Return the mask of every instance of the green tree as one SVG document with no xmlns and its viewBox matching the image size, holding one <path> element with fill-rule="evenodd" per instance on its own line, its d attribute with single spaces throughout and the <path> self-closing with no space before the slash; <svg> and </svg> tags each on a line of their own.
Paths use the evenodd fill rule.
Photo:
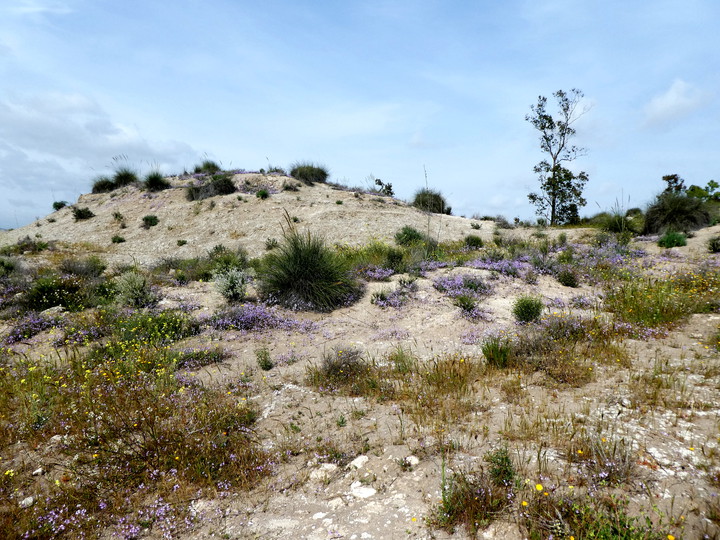
<svg viewBox="0 0 720 540">
<path fill-rule="evenodd" d="M 579 111 L 578 107 L 584 95 L 579 89 L 573 89 L 568 92 L 561 90 L 553 93 L 558 105 L 558 116 L 554 117 L 547 112 L 547 98 L 539 95 L 537 104 L 531 106 L 531 113 L 525 117 L 540 134 L 540 148 L 549 157 L 536 165 L 533 170 L 539 175 L 540 191 L 528 194 L 529 201 L 536 206 L 536 213 L 548 220 L 551 226 L 563 223 L 573 223 L 579 220 L 578 209 L 586 204 L 586 200 L 581 196 L 589 176 L 584 172 L 575 174 L 563 165 L 584 154 L 585 149 L 571 144 L 576 132 L 572 124 L 588 110 Z"/>
</svg>

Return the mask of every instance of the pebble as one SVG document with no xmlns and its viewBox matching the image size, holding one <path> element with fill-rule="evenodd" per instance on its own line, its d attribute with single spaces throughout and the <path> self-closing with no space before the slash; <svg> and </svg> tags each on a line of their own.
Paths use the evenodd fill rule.
<svg viewBox="0 0 720 540">
<path fill-rule="evenodd" d="M 29 496 L 20 501 L 19 504 L 20 508 L 26 509 L 33 505 L 35 501 L 34 497 L 30 496 Z"/>
</svg>

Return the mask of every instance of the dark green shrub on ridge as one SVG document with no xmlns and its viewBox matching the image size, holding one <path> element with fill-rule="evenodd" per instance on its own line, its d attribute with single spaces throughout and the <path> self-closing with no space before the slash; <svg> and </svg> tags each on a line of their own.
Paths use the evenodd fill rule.
<svg viewBox="0 0 720 540">
<path fill-rule="evenodd" d="M 87 207 L 73 207 L 73 216 L 76 222 L 77 221 L 89 219 L 96 215 Z"/>
<path fill-rule="evenodd" d="M 299 162 L 291 165 L 290 176 L 308 185 L 318 182 L 319 183 L 325 183 L 330 175 L 325 167 L 308 162 Z"/>
<path fill-rule="evenodd" d="M 109 177 L 102 176 L 94 180 L 91 193 L 96 194 L 101 193 L 105 193 L 109 192 L 113 190 L 117 187 L 114 182 Z"/>
<path fill-rule="evenodd" d="M 67 206 L 69 204 L 65 201 L 55 201 L 52 206 L 55 211 L 58 211 L 63 208 Z"/>
<path fill-rule="evenodd" d="M 427 212 L 437 213 L 451 215 L 451 208 L 445 199 L 439 191 L 434 190 L 427 188 L 421 188 L 414 196 L 412 203 L 413 206 Z"/>
<path fill-rule="evenodd" d="M 136 172 L 131 169 L 127 167 L 119 167 L 113 176 L 113 182 L 116 188 L 121 187 L 135 183 L 139 182 L 139 179 Z"/>
<path fill-rule="evenodd" d="M 572 270 L 566 268 L 560 271 L 557 275 L 557 279 L 559 283 L 567 287 L 578 288 L 579 284 L 577 276 Z"/>
<path fill-rule="evenodd" d="M 710 224 L 710 217 L 705 204 L 701 199 L 690 197 L 682 193 L 664 192 L 657 196 L 655 200 L 648 208 L 645 217 L 644 234 L 655 234 L 667 231 L 684 231 L 695 230 Z"/>
<path fill-rule="evenodd" d="M 204 160 L 201 164 L 194 166 L 194 173 L 197 174 L 203 173 L 208 174 L 215 174 L 221 171 L 221 167 L 214 161 L 210 160 Z"/>
<path fill-rule="evenodd" d="M 151 227 L 156 226 L 159 222 L 159 218 L 155 215 L 147 215 L 142 218 L 143 224 L 144 229 L 148 229 Z"/>
<path fill-rule="evenodd" d="M 403 246 L 407 246 L 419 243 L 425 239 L 425 235 L 416 229 L 410 226 L 405 226 L 395 234 L 395 240 L 397 244 Z"/>
<path fill-rule="evenodd" d="M 147 190 L 153 192 L 161 191 L 167 189 L 171 187 L 170 183 L 165 179 L 161 173 L 157 171 L 154 171 L 147 174 L 145 178 L 144 185 Z"/>
<path fill-rule="evenodd" d="M 478 249 L 484 247 L 484 242 L 480 236 L 470 234 L 465 237 L 464 242 L 467 247 L 473 249 Z"/>
</svg>

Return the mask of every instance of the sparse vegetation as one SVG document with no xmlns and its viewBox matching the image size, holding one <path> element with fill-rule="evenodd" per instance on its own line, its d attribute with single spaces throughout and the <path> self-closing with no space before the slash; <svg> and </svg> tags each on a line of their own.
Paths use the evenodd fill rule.
<svg viewBox="0 0 720 540">
<path fill-rule="evenodd" d="M 442 194 L 438 191 L 427 188 L 423 188 L 415 193 L 411 205 L 424 211 L 428 212 L 451 215 L 451 208 Z"/>
<path fill-rule="evenodd" d="M 329 176 L 328 170 L 324 167 L 310 162 L 297 162 L 290 167 L 290 176 L 308 185 L 311 185 L 315 183 L 325 183 Z"/>
<path fill-rule="evenodd" d="M 73 207 L 73 216 L 76 221 L 86 220 L 96 216 L 88 207 Z"/>
<path fill-rule="evenodd" d="M 143 228 L 148 229 L 151 227 L 156 226 L 159 222 L 159 218 L 155 215 L 145 215 L 142 219 L 143 224 Z"/>
</svg>

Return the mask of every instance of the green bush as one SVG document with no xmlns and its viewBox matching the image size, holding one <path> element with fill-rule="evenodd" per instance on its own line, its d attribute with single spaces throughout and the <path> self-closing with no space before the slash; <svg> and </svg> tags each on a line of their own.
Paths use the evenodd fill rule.
<svg viewBox="0 0 720 540">
<path fill-rule="evenodd" d="M 426 188 L 422 188 L 415 194 L 412 202 L 412 206 L 428 212 L 451 215 L 451 208 L 445 199 L 439 191 Z"/>
<path fill-rule="evenodd" d="M 136 172 L 131 169 L 127 167 L 119 167 L 113 176 L 113 182 L 116 187 L 122 187 L 130 184 L 137 183 L 139 179 Z"/>
<path fill-rule="evenodd" d="M 572 270 L 568 269 L 562 269 L 557 275 L 557 279 L 559 283 L 567 287 L 578 288 L 579 284 L 577 276 Z"/>
<path fill-rule="evenodd" d="M 22 303 L 31 311 L 42 311 L 57 306 L 61 306 L 71 311 L 79 311 L 86 307 L 83 284 L 83 280 L 76 276 L 61 276 L 54 274 L 46 274 L 36 279 L 22 297 Z"/>
<path fill-rule="evenodd" d="M 84 278 L 93 278 L 100 277 L 107 267 L 107 264 L 103 260 L 96 256 L 90 256 L 83 259 L 78 259 L 68 258 L 61 261 L 59 268 L 64 274 L 74 275 Z"/>
<path fill-rule="evenodd" d="M 215 196 L 232 194 L 237 190 L 230 174 L 216 174 L 211 177 L 210 181 L 200 185 L 192 185 L 187 187 L 186 192 L 186 198 L 190 201 L 202 200 Z"/>
<path fill-rule="evenodd" d="M 512 344 L 508 338 L 497 336 L 491 336 L 482 343 L 481 350 L 488 364 L 494 367 L 501 369 L 508 367 L 512 350 Z"/>
<path fill-rule="evenodd" d="M 279 303 L 291 309 L 329 311 L 357 299 L 361 290 L 359 283 L 351 276 L 349 264 L 345 258 L 326 246 L 322 239 L 309 233 L 303 234 L 291 228 L 277 249 L 266 255 L 260 264 L 259 275 L 260 283 L 259 294 L 268 301 Z"/>
<path fill-rule="evenodd" d="M 117 291 L 117 301 L 121 305 L 138 308 L 148 307 L 154 305 L 158 300 L 157 296 L 152 290 L 146 277 L 136 271 L 132 270 L 122 274 L 115 279 L 115 284 Z"/>
<path fill-rule="evenodd" d="M 69 204 L 65 201 L 55 201 L 52 206 L 55 211 L 58 211 L 63 208 L 67 206 Z"/>
<path fill-rule="evenodd" d="M 237 268 L 226 268 L 217 272 L 213 275 L 215 282 L 215 286 L 218 291 L 224 298 L 230 302 L 235 302 L 242 301 L 245 297 L 249 277 L 244 271 Z"/>
<path fill-rule="evenodd" d="M 422 242 L 425 239 L 425 235 L 416 229 L 409 226 L 405 226 L 395 234 L 395 240 L 398 245 L 404 246 L 408 246 Z"/>
<path fill-rule="evenodd" d="M 308 162 L 299 162 L 291 165 L 290 176 L 308 185 L 311 185 L 316 182 L 321 183 L 325 183 L 330 174 L 325 167 Z"/>
<path fill-rule="evenodd" d="M 73 207 L 73 210 L 72 210 L 75 221 L 85 220 L 93 217 L 96 215 L 87 207 Z"/>
<path fill-rule="evenodd" d="M 167 189 L 171 187 L 170 183 L 165 179 L 161 173 L 157 171 L 154 171 L 147 174 L 145 178 L 144 185 L 147 190 L 153 192 L 161 191 Z"/>
<path fill-rule="evenodd" d="M 142 218 L 143 224 L 144 229 L 148 229 L 151 227 L 156 226 L 159 222 L 159 218 L 155 215 L 147 215 Z"/>
<path fill-rule="evenodd" d="M 705 203 L 700 199 L 688 196 L 682 193 L 664 192 L 656 197 L 655 201 L 648 207 L 645 218 L 644 234 L 654 234 L 667 231 L 687 231 L 697 229 L 710 224 L 710 217 Z"/>
<path fill-rule="evenodd" d="M 708 250 L 712 253 L 719 253 L 720 251 L 720 236 L 714 236 L 708 240 Z"/>
<path fill-rule="evenodd" d="M 202 173 L 209 174 L 215 174 L 221 171 L 221 167 L 214 161 L 210 160 L 204 160 L 201 164 L 194 166 L 194 173 L 198 174 Z"/>
<path fill-rule="evenodd" d="M 261 189 L 256 192 L 256 197 L 262 200 L 268 199 L 270 195 L 268 190 L 266 189 Z"/>
<path fill-rule="evenodd" d="M 471 249 L 478 249 L 483 247 L 484 243 L 481 237 L 474 235 L 470 234 L 465 237 L 464 242 L 467 247 Z"/>
<path fill-rule="evenodd" d="M 543 303 L 541 299 L 537 297 L 525 295 L 517 298 L 513 305 L 512 312 L 517 321 L 526 323 L 536 321 L 540 318 L 543 308 Z"/>
<path fill-rule="evenodd" d="M 11 258 L 5 257 L 0 257 L 0 278 L 8 276 L 15 272 L 18 268 L 18 264 L 16 260 Z"/>
<path fill-rule="evenodd" d="M 686 237 L 684 234 L 672 231 L 667 231 L 658 241 L 658 246 L 666 248 L 679 247 L 685 246 L 687 244 Z"/>
<path fill-rule="evenodd" d="M 126 241 L 125 238 L 119 235 L 115 235 L 111 238 L 111 242 L 114 243 L 123 243 Z"/>
<path fill-rule="evenodd" d="M 105 176 L 100 176 L 93 181 L 92 190 L 93 194 L 101 193 L 105 193 L 109 192 L 113 190 L 117 187 L 113 181 L 109 178 Z"/>
</svg>

